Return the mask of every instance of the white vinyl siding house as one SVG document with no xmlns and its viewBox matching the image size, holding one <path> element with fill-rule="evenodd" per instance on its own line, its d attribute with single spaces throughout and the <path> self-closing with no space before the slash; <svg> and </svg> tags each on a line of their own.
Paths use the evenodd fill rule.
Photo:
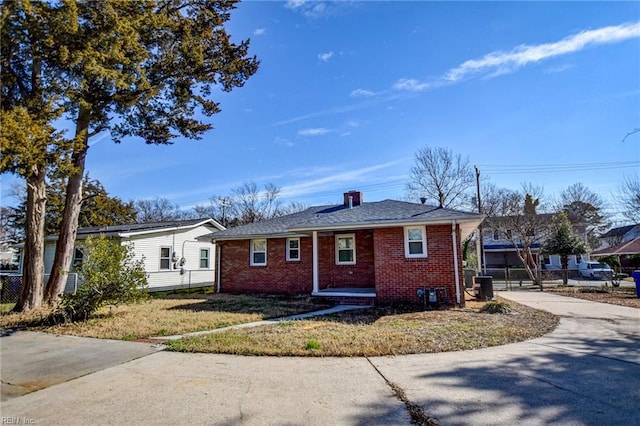
<svg viewBox="0 0 640 426">
<path fill-rule="evenodd" d="M 216 247 L 209 237 L 203 237 L 224 229 L 221 225 L 211 219 L 202 219 L 151 224 L 139 224 L 97 228 L 82 228 L 78 230 L 78 245 L 89 236 L 104 235 L 109 238 L 117 239 L 123 244 L 133 244 L 134 259 L 143 260 L 148 277 L 149 291 L 156 291 L 214 285 L 216 277 L 213 260 L 216 255 Z M 48 279 L 54 260 L 56 237 L 47 237 L 45 248 L 45 279 Z M 64 292 L 73 292 L 79 284 L 72 265 Z"/>
</svg>

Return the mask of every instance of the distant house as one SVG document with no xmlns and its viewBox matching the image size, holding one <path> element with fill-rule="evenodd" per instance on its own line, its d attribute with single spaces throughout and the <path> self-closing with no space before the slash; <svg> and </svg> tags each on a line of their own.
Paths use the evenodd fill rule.
<svg viewBox="0 0 640 426">
<path fill-rule="evenodd" d="M 486 268 L 517 268 L 522 266 L 522 262 L 517 255 L 516 247 L 507 234 L 511 234 L 512 230 L 507 229 L 506 232 L 498 230 L 506 228 L 504 221 L 509 220 L 501 217 L 491 217 L 486 220 L 483 226 L 484 263 Z M 547 232 L 545 228 L 552 220 L 553 214 L 539 214 L 539 229 L 534 230 L 534 235 L 531 236 L 531 250 L 537 263 L 543 269 L 555 270 L 562 268 L 560 255 L 542 253 L 542 247 L 546 239 Z M 568 269 L 573 270 L 578 270 L 578 264 L 589 259 L 588 254 L 568 256 Z M 516 237 L 516 243 L 518 248 L 522 248 L 522 244 Z"/>
<path fill-rule="evenodd" d="M 216 248 L 211 239 L 198 239 L 204 235 L 211 235 L 226 228 L 212 219 L 187 220 L 100 227 L 78 228 L 76 243 L 80 243 L 90 236 L 103 236 L 117 240 L 123 243 L 132 243 L 135 259 L 144 259 L 145 268 L 148 274 L 149 291 L 154 291 L 213 285 L 215 278 L 215 264 Z M 45 240 L 45 249 L 44 253 L 46 278 L 48 279 L 54 260 L 57 236 L 48 236 Z M 79 284 L 73 265 L 64 292 L 73 292 Z M 73 264 L 77 265 L 82 262 L 83 255 L 81 250 L 76 246 Z"/>
<path fill-rule="evenodd" d="M 600 249 L 609 247 L 633 240 L 640 237 L 640 224 L 634 224 L 621 227 L 614 228 L 599 237 L 602 244 Z"/>
<path fill-rule="evenodd" d="M 482 215 L 419 204 L 390 200 L 364 203 L 362 192 L 352 191 L 343 194 L 343 204 L 311 207 L 301 212 L 221 231 L 211 235 L 218 247 L 218 285 L 221 292 L 242 293 L 303 294 L 382 303 L 402 301 L 419 302 L 425 288 L 437 289 L 440 303 L 464 305 L 461 243 L 484 220 Z"/>
</svg>

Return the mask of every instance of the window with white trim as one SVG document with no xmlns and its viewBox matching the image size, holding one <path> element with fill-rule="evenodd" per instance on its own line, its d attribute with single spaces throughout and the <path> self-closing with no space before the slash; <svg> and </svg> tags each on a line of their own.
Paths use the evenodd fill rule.
<svg viewBox="0 0 640 426">
<path fill-rule="evenodd" d="M 356 263 L 355 242 L 355 234 L 340 234 L 335 236 L 336 252 L 336 264 L 341 265 L 354 264 Z"/>
<path fill-rule="evenodd" d="M 300 261 L 300 238 L 288 238 L 286 241 L 286 261 Z"/>
<path fill-rule="evenodd" d="M 410 258 L 423 258 L 427 257 L 426 226 L 411 226 L 404 228 L 405 240 L 405 257 Z"/>
<path fill-rule="evenodd" d="M 170 270 L 171 268 L 171 254 L 172 248 L 170 247 L 161 247 L 160 250 L 160 264 L 159 269 L 162 270 Z"/>
<path fill-rule="evenodd" d="M 208 269 L 210 264 L 210 255 L 209 257 L 210 252 L 209 248 L 201 248 L 200 251 L 200 255 L 199 264 L 201 269 Z"/>
<path fill-rule="evenodd" d="M 250 266 L 265 266 L 267 263 L 266 255 L 267 256 L 267 239 L 257 239 L 251 240 L 250 255 Z"/>
</svg>

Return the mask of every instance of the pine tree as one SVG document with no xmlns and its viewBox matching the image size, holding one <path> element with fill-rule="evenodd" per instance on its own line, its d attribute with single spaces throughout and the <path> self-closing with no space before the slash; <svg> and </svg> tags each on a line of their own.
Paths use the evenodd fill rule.
<svg viewBox="0 0 640 426">
<path fill-rule="evenodd" d="M 560 255 L 561 261 L 561 268 L 563 271 L 563 284 L 567 286 L 568 280 L 568 260 L 569 256 L 585 253 L 587 250 L 587 246 L 584 241 L 574 234 L 572 226 L 565 211 L 554 215 L 551 231 L 543 246 L 543 252 L 550 254 L 555 254 Z"/>
</svg>

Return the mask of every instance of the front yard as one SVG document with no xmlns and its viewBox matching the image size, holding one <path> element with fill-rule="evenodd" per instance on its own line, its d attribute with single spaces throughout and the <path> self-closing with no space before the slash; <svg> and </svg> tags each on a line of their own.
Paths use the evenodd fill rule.
<svg viewBox="0 0 640 426">
<path fill-rule="evenodd" d="M 508 306 L 509 314 L 492 314 L 480 312 L 481 303 L 475 303 L 473 308 L 432 311 L 406 311 L 389 308 L 374 308 L 358 311 L 350 311 L 314 319 L 282 322 L 278 324 L 246 329 L 234 329 L 175 341 L 167 342 L 169 349 L 178 351 L 223 353 L 245 355 L 300 356 L 377 356 L 443 352 L 476 349 L 527 340 L 551 332 L 557 325 L 558 319 L 550 314 L 510 302 L 501 302 Z"/>
<path fill-rule="evenodd" d="M 88 337 L 123 340 L 134 340 L 147 338 L 153 336 L 166 336 L 220 328 L 245 323 L 323 309 L 330 305 L 312 302 L 307 298 L 218 294 L 189 294 L 154 298 L 140 304 L 104 308 L 85 322 L 50 325 L 44 324 L 48 311 L 42 310 L 26 314 L 7 314 L 0 316 L 0 328 L 26 328 L 30 330 Z"/>
<path fill-rule="evenodd" d="M 479 312 L 485 303 L 469 302 L 467 308 L 436 311 L 422 311 L 385 307 L 370 308 L 306 320 L 280 322 L 276 324 L 244 329 L 232 329 L 181 340 L 165 342 L 170 350 L 251 355 L 301 356 L 367 356 L 456 351 L 500 345 L 535 338 L 554 329 L 559 320 L 553 315 L 510 302 L 506 302 L 510 314 L 491 314 Z M 51 325 L 46 324 L 46 311 L 35 312 L 28 315 L 8 314 L 0 316 L 0 328 L 25 328 L 30 330 L 89 337 L 128 340 L 142 340 L 154 336 L 165 336 L 221 328 L 233 325 L 324 309 L 327 305 L 305 298 L 211 294 L 175 296 L 153 299 L 138 305 L 121 306 L 104 309 L 86 322 Z"/>
<path fill-rule="evenodd" d="M 545 289 L 545 291 L 564 296 L 568 296 L 596 302 L 606 303 L 636 308 L 640 308 L 640 300 L 637 296 L 635 288 L 624 287 L 616 288 L 610 287 L 606 288 L 590 287 L 558 287 L 551 289 Z"/>
</svg>

